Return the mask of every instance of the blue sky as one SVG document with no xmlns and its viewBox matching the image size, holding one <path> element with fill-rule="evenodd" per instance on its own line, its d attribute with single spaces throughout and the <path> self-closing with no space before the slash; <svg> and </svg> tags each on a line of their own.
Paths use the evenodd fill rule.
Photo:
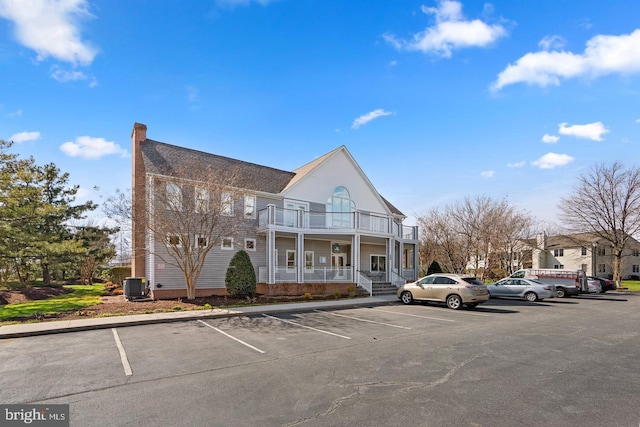
<svg viewBox="0 0 640 427">
<path fill-rule="evenodd" d="M 555 221 L 558 201 L 575 186 L 577 176 L 597 162 L 621 161 L 635 167 L 640 153 L 640 2 L 579 0 L 522 2 L 510 0 L 478 1 L 218 0 L 180 1 L 0 0 L 0 138 L 15 141 L 13 152 L 34 156 L 39 164 L 53 162 L 70 175 L 70 182 L 82 187 L 77 200 L 101 202 L 105 195 L 131 187 L 131 132 L 134 122 L 145 123 L 152 139 L 287 170 L 294 169 L 344 144 L 379 191 L 411 218 L 439 206 L 481 194 L 504 199 L 545 221 Z"/>
</svg>

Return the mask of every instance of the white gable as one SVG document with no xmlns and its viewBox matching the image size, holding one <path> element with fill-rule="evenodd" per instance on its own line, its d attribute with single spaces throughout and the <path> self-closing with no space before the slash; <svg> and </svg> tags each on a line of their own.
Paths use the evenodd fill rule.
<svg viewBox="0 0 640 427">
<path fill-rule="evenodd" d="M 320 203 L 324 204 L 333 194 L 335 189 L 340 186 L 344 187 L 348 190 L 357 210 L 389 214 L 389 210 L 368 179 L 343 146 L 307 172 L 291 186 L 283 191 L 282 195 L 287 198 Z"/>
</svg>

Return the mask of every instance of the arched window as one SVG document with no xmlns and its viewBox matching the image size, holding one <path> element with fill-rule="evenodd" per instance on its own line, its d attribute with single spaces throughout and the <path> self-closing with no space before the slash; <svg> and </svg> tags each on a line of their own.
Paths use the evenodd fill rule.
<svg viewBox="0 0 640 427">
<path fill-rule="evenodd" d="M 327 222 L 329 226 L 339 228 L 352 228 L 354 223 L 353 213 L 355 212 L 355 203 L 350 199 L 350 195 L 347 189 L 343 186 L 339 186 L 335 188 L 332 196 L 327 199 L 326 208 L 327 214 L 328 212 Z"/>
</svg>

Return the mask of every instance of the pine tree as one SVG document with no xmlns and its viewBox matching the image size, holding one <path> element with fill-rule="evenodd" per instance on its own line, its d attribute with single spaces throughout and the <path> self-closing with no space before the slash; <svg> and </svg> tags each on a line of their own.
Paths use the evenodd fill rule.
<svg viewBox="0 0 640 427">
<path fill-rule="evenodd" d="M 233 257 L 230 262 L 226 273 L 225 282 L 226 288 L 229 295 L 235 297 L 239 297 L 254 298 L 256 291 L 256 277 L 254 268 L 246 251 L 240 249 Z"/>
</svg>

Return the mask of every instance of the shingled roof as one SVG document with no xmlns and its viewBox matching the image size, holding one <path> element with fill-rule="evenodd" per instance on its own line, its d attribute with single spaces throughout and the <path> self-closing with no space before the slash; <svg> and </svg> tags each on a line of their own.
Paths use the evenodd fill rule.
<svg viewBox="0 0 640 427">
<path fill-rule="evenodd" d="M 295 176 L 295 173 L 280 170 L 264 166 L 190 149 L 152 140 L 147 139 L 141 142 L 141 150 L 147 174 L 148 173 L 173 176 L 177 173 L 173 165 L 181 165 L 198 164 L 210 167 L 213 172 L 219 171 L 223 172 L 238 168 L 244 179 L 243 184 L 247 189 L 275 194 L 280 193 Z M 195 176 L 188 178 L 198 179 Z"/>
<path fill-rule="evenodd" d="M 243 177 L 243 185 L 246 189 L 274 194 L 278 194 L 301 178 L 316 166 L 342 147 L 336 149 L 291 172 L 286 171 L 200 151 L 177 146 L 145 138 L 140 144 L 143 159 L 147 173 L 174 176 L 178 175 L 175 167 L 193 164 L 197 164 L 210 167 L 214 173 L 220 170 L 220 174 L 237 168 Z M 394 215 L 405 215 L 380 194 L 381 198 Z M 198 176 L 188 177 L 197 180 Z"/>
</svg>

